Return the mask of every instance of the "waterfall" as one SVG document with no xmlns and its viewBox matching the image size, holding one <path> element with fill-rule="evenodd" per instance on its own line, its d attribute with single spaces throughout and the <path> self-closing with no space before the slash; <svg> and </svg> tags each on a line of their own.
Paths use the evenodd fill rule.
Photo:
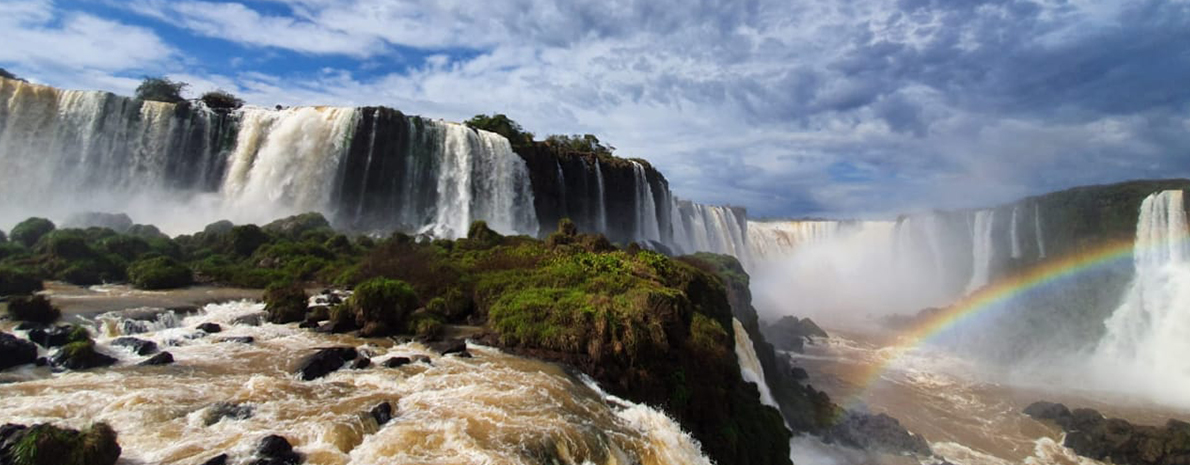
<svg viewBox="0 0 1190 465">
<path fill-rule="evenodd" d="M 1039 255 L 1039 258 L 1046 258 L 1046 252 L 1040 213 L 1040 204 L 1037 202 L 1034 206 L 1034 217 L 1035 233 Z"/>
<path fill-rule="evenodd" d="M 672 241 L 675 251 L 682 253 L 708 252 L 731 255 L 746 264 L 750 257 L 747 233 L 748 224 L 742 212 L 731 207 L 705 205 L 678 199 L 670 201 L 673 237 Z"/>
<path fill-rule="evenodd" d="M 741 374 L 745 381 L 755 384 L 759 390 L 762 403 L 771 407 L 779 409 L 779 405 L 777 404 L 765 379 L 763 368 L 760 363 L 749 335 L 741 322 L 733 317 L 733 322 L 735 345 L 735 350 L 739 363 Z"/>
<path fill-rule="evenodd" d="M 597 158 L 594 164 L 597 182 L 597 202 L 598 226 L 600 231 L 608 231 L 606 200 L 605 193 L 604 180 L 601 168 L 601 164 Z"/>
<path fill-rule="evenodd" d="M 986 285 L 990 281 L 992 259 L 994 258 L 993 235 L 994 216 L 995 210 L 981 210 L 975 213 L 972 241 L 973 245 L 973 269 L 971 278 L 966 287 L 966 292 L 972 292 Z"/>
<path fill-rule="evenodd" d="M 456 124 L 408 116 L 387 108 L 298 107 L 279 111 L 250 107 L 230 112 L 215 112 L 198 103 L 173 104 L 141 101 L 102 92 L 67 91 L 0 78 L 0 172 L 11 176 L 0 180 L 0 225 L 10 225 L 34 215 L 60 219 L 83 211 L 119 211 L 173 233 L 192 232 L 215 220 L 262 223 L 290 214 L 313 211 L 322 213 L 338 226 L 359 230 L 421 232 L 452 238 L 465 234 L 471 221 L 484 220 L 501 233 L 536 235 L 539 230 L 527 166 L 502 136 Z"/>
<path fill-rule="evenodd" d="M 747 242 L 750 256 L 756 261 L 773 261 L 790 255 L 800 248 L 838 236 L 842 228 L 843 223 L 836 221 L 793 221 L 775 222 L 747 221 Z"/>
<path fill-rule="evenodd" d="M 1099 366 L 1105 367 L 1104 376 L 1115 387 L 1146 393 L 1163 400 L 1185 406 L 1190 404 L 1185 394 L 1190 388 L 1190 362 L 1185 356 L 1190 350 L 1190 292 L 1190 236 L 1182 190 L 1153 193 L 1143 201 L 1139 214 L 1134 252 L 1135 275 L 1129 290 L 1121 304 L 1105 322 L 1106 332 L 1097 349 L 1095 360 Z"/>
<path fill-rule="evenodd" d="M 1019 206 L 1014 206 L 1012 212 L 1009 229 L 1011 246 L 1011 258 L 1018 259 L 1022 257 L 1020 240 L 1018 230 L 1018 222 Z"/>
<path fill-rule="evenodd" d="M 660 241 L 661 237 L 655 198 L 644 168 L 639 162 L 632 161 L 635 179 L 635 201 L 637 221 L 636 239 L 640 240 Z"/>
</svg>

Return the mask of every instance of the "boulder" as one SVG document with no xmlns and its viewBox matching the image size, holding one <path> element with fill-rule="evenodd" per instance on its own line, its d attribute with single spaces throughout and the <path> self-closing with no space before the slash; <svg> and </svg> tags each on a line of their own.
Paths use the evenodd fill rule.
<svg viewBox="0 0 1190 465">
<path fill-rule="evenodd" d="M 230 324 L 242 326 L 260 326 L 265 320 L 267 316 L 267 312 L 257 312 L 252 314 L 242 315 L 231 320 Z"/>
<path fill-rule="evenodd" d="M 875 415 L 851 411 L 847 411 L 843 417 L 824 434 L 823 439 L 829 443 L 834 442 L 847 446 L 877 452 L 896 454 L 911 454 L 922 457 L 929 457 L 932 453 L 926 441 L 920 436 L 914 435 L 907 430 L 894 418 L 883 413 Z"/>
<path fill-rule="evenodd" d="M 105 423 L 97 423 L 82 431 L 62 428 L 49 424 L 40 424 L 28 427 L 22 425 L 6 424 L 0 428 L 0 464 L 53 465 L 114 465 L 122 452 L 117 440 L 116 432 Z"/>
<path fill-rule="evenodd" d="M 369 415 L 375 420 L 377 424 L 382 426 L 391 420 L 393 416 L 393 406 L 388 402 L 382 402 L 370 410 Z"/>
<path fill-rule="evenodd" d="M 1038 420 L 1047 420 L 1052 421 L 1058 425 L 1064 427 L 1072 421 L 1072 413 L 1064 404 L 1040 401 L 1027 406 L 1023 413 Z"/>
<path fill-rule="evenodd" d="M 151 341 L 130 337 L 119 337 L 112 341 L 110 345 L 127 348 L 137 355 L 146 356 L 151 355 L 157 352 L 158 348 L 157 344 Z"/>
<path fill-rule="evenodd" d="M 217 339 L 216 342 L 222 343 L 227 342 L 233 343 L 248 344 L 252 344 L 255 342 L 255 338 L 251 336 L 230 336 Z"/>
<path fill-rule="evenodd" d="M 1025 409 L 1024 413 L 1036 419 L 1052 421 L 1067 433 L 1064 445 L 1079 455 L 1096 460 L 1125 465 L 1181 465 L 1190 464 L 1190 423 L 1170 419 L 1164 427 L 1136 425 L 1121 419 L 1107 418 L 1094 409 L 1079 408 L 1071 411 L 1061 404 L 1046 402 L 1036 402 Z"/>
<path fill-rule="evenodd" d="M 70 342 L 70 336 L 76 327 L 70 325 L 46 326 L 37 325 L 29 330 L 27 334 L 29 340 L 43 347 L 48 348 L 60 347 Z"/>
<path fill-rule="evenodd" d="M 254 413 L 254 409 L 250 405 L 235 404 L 227 402 L 218 402 L 209 407 L 203 417 L 204 423 L 207 427 L 219 422 L 224 419 L 239 420 L 251 418 Z"/>
<path fill-rule="evenodd" d="M 62 347 L 49 359 L 49 363 L 54 367 L 71 370 L 83 370 L 109 366 L 118 362 L 115 358 L 96 351 L 94 342 L 90 340 L 84 340 L 70 343 Z"/>
<path fill-rule="evenodd" d="M 196 328 L 209 334 L 218 333 L 222 331 L 222 329 L 220 325 L 216 323 L 210 322 L 199 324 Z"/>
<path fill-rule="evenodd" d="M 351 363 L 351 369 L 365 369 L 369 367 L 372 363 L 370 358 L 361 356 L 355 360 Z"/>
<path fill-rule="evenodd" d="M 171 353 L 166 351 L 167 352 L 161 352 L 139 363 L 142 366 L 157 366 L 170 364 L 174 363 L 174 359 Z"/>
<path fill-rule="evenodd" d="M 37 359 L 38 350 L 35 344 L 7 333 L 0 332 L 0 371 L 21 365 L 34 363 Z"/>
<path fill-rule="evenodd" d="M 391 357 L 383 362 L 382 365 L 388 368 L 397 368 L 411 363 L 411 359 L 407 357 Z"/>
<path fill-rule="evenodd" d="M 802 319 L 791 316 L 785 316 L 773 323 L 762 328 L 762 332 L 766 340 L 780 350 L 792 351 L 800 353 L 804 351 L 804 345 L 816 337 L 825 338 L 830 336 L 808 318 Z"/>
<path fill-rule="evenodd" d="M 294 451 L 291 445 L 285 438 L 278 435 L 271 435 L 263 437 L 256 450 L 258 458 L 250 463 L 253 465 L 296 465 L 302 463 L 303 459 L 301 455 Z"/>
<path fill-rule="evenodd" d="M 459 339 L 449 339 L 447 340 L 427 343 L 427 346 L 431 349 L 443 355 L 454 354 L 462 354 L 467 352 L 467 346 L 465 340 Z M 465 356 L 470 357 L 469 353 Z"/>
<path fill-rule="evenodd" d="M 223 453 L 213 457 L 202 463 L 202 465 L 227 465 L 229 461 L 229 457 L 227 453 Z"/>
<path fill-rule="evenodd" d="M 356 349 L 352 347 L 332 347 L 318 349 L 316 352 L 306 357 L 300 362 L 297 372 L 302 379 L 307 381 L 323 377 L 332 372 L 342 368 L 345 363 L 353 360 L 358 357 L 358 353 Z"/>
</svg>

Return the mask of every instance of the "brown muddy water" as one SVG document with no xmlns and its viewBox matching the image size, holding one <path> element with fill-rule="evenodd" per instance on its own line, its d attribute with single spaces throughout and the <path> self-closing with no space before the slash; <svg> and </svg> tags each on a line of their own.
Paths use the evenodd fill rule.
<svg viewBox="0 0 1190 465">
<path fill-rule="evenodd" d="M 199 311 L 182 315 L 166 314 L 146 322 L 141 310 L 133 324 L 119 312 L 102 314 L 89 323 L 100 350 L 121 360 L 115 367 L 62 373 L 29 366 L 0 373 L 0 423 L 51 423 L 78 428 L 102 420 L 116 428 L 123 451 L 120 464 L 199 464 L 220 453 L 229 452 L 234 464 L 248 463 L 261 436 L 282 434 L 313 464 L 532 464 L 553 461 L 570 464 L 709 464 L 694 441 L 662 412 L 607 395 L 588 379 L 572 375 L 552 364 L 514 356 L 489 348 L 471 344 L 472 359 L 438 355 L 420 344 L 319 334 L 290 325 L 233 325 L 237 318 L 260 313 L 264 305 L 246 300 L 204 305 Z M 393 356 L 429 355 L 431 364 L 415 363 L 398 368 L 342 369 L 316 381 L 301 381 L 291 373 L 300 360 L 316 348 L 334 345 L 356 346 L 376 363 Z M 57 303 L 95 310 L 106 292 L 123 305 L 194 302 L 229 291 L 200 289 L 143 295 L 134 292 L 97 289 L 65 292 L 49 289 Z M 172 353 L 177 363 L 158 367 L 136 366 L 144 358 L 109 343 L 130 331 Z M 247 418 L 225 418 L 208 425 L 207 417 L 222 402 L 249 409 Z M 386 400 L 394 406 L 394 420 L 380 427 L 365 413 Z M 195 326 L 209 321 L 223 325 L 223 332 L 202 336 Z M 223 341 L 233 336 L 252 336 L 252 344 Z M 12 331 L 12 322 L 0 322 L 4 330 Z"/>
</svg>

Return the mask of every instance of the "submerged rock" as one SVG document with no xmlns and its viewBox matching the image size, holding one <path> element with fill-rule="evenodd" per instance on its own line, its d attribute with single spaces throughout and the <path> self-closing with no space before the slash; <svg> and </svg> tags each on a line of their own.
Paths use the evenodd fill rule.
<svg viewBox="0 0 1190 465">
<path fill-rule="evenodd" d="M 211 322 L 207 322 L 201 324 L 197 326 L 197 329 L 209 334 L 218 333 L 222 331 L 221 325 Z"/>
<path fill-rule="evenodd" d="M 296 465 L 302 463 L 303 459 L 301 455 L 294 451 L 291 445 L 285 438 L 278 435 L 270 435 L 263 438 L 257 448 L 257 459 L 251 462 L 252 465 Z"/>
<path fill-rule="evenodd" d="M 393 406 L 388 402 L 384 402 L 379 404 L 370 410 L 369 415 L 376 421 L 378 425 L 382 426 L 388 422 L 393 418 Z"/>
<path fill-rule="evenodd" d="M 114 346 L 124 347 L 128 348 L 138 355 L 145 356 L 156 353 L 158 350 L 157 344 L 151 341 L 130 337 L 120 337 L 110 342 Z"/>
<path fill-rule="evenodd" d="M 254 413 L 254 408 L 248 405 L 235 404 L 227 402 L 219 402 L 209 407 L 203 418 L 205 426 L 210 426 L 219 422 L 224 419 L 239 420 L 247 419 L 252 417 Z"/>
<path fill-rule="evenodd" d="M 45 348 L 53 348 L 63 346 L 70 342 L 70 336 L 76 327 L 69 325 L 62 325 L 49 327 L 38 325 L 29 329 L 27 335 L 29 340 Z"/>
<path fill-rule="evenodd" d="M 211 458 L 206 461 L 201 464 L 203 465 L 227 465 L 229 458 L 228 454 L 224 453 Z"/>
<path fill-rule="evenodd" d="M 37 348 L 35 344 L 7 333 L 0 333 L 0 371 L 21 365 L 34 363 L 37 359 Z"/>
<path fill-rule="evenodd" d="M 170 352 L 164 351 L 166 352 L 161 352 L 139 363 L 142 366 L 157 366 L 170 364 L 174 363 L 174 358 Z"/>
<path fill-rule="evenodd" d="M 352 362 L 351 367 L 353 369 L 365 369 L 371 366 L 372 363 L 370 358 L 364 357 L 361 356 Z"/>
<path fill-rule="evenodd" d="M 217 340 L 216 342 L 225 343 L 223 342 L 246 344 L 252 344 L 255 342 L 255 338 L 251 336 L 231 336 L 229 337 L 224 337 Z"/>
<path fill-rule="evenodd" d="M 411 359 L 407 357 L 391 357 L 382 363 L 384 367 L 391 368 L 397 368 L 411 363 Z"/>
<path fill-rule="evenodd" d="M 90 340 L 69 343 L 60 349 L 49 359 L 49 363 L 55 367 L 71 370 L 82 370 L 110 366 L 116 363 L 117 359 L 97 351 L 94 342 Z"/>
<path fill-rule="evenodd" d="M 466 341 L 461 339 L 451 339 L 437 342 L 430 342 L 426 344 L 429 348 L 443 355 L 454 354 L 460 354 L 460 356 L 467 352 L 467 348 Z M 470 357 L 469 352 L 464 356 Z"/>
<path fill-rule="evenodd" d="M 331 347 L 319 349 L 313 354 L 308 356 L 301 361 L 297 372 L 303 380 L 307 381 L 320 378 L 343 367 L 346 362 L 356 359 L 358 357 L 358 353 L 356 349 L 352 347 Z"/>
<path fill-rule="evenodd" d="M 257 312 L 255 313 L 239 316 L 231 320 L 230 324 L 242 326 L 261 326 L 267 317 L 267 312 Z"/>
</svg>

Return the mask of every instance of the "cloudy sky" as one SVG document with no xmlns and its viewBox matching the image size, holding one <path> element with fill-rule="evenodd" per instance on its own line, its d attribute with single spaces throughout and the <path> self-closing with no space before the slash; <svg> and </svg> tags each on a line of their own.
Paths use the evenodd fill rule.
<svg viewBox="0 0 1190 465">
<path fill-rule="evenodd" d="M 662 169 L 678 196 L 704 202 L 747 206 L 753 216 L 879 216 L 925 208 L 983 205 L 1076 185 L 1136 178 L 1190 176 L 1190 1 L 1184 0 L 792 0 L 486 1 L 464 0 L 94 0 L 0 0 L 0 66 L 33 81 L 64 87 L 131 93 L 142 75 L 165 75 L 191 83 L 191 94 L 222 87 L 255 104 L 389 105 L 407 112 L 459 121 L 477 113 L 504 112 L 535 133 L 594 133 L 617 148 L 620 155 L 648 158 Z"/>
</svg>

